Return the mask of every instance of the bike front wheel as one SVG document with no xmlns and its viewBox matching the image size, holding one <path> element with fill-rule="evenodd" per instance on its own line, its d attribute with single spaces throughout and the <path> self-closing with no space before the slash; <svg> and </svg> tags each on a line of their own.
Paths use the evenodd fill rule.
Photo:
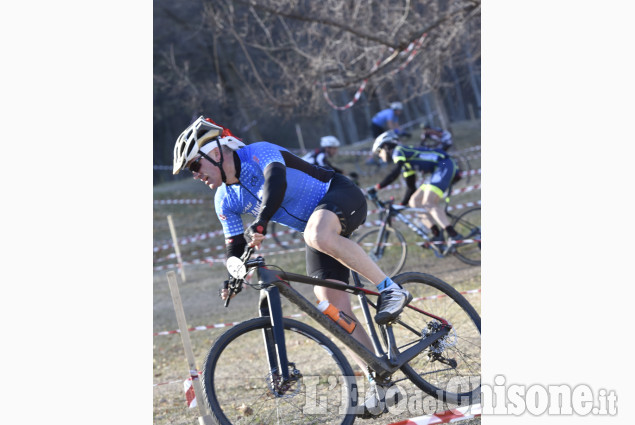
<svg viewBox="0 0 635 425">
<path fill-rule="evenodd" d="M 392 331 L 395 339 L 397 353 L 402 352 L 419 341 L 428 333 L 434 333 L 442 324 L 440 318 L 448 322 L 452 327 L 449 334 L 435 342 L 407 363 L 402 366 L 401 370 L 407 378 L 423 391 L 445 402 L 462 405 L 473 404 L 479 401 L 481 385 L 481 326 L 479 314 L 466 298 L 448 284 L 433 276 L 424 273 L 408 272 L 396 276 L 391 279 L 405 288 L 413 295 L 413 299 L 394 323 L 386 327 L 386 331 Z M 469 295 L 474 304 L 480 307 L 480 291 L 474 289 Z"/>
<path fill-rule="evenodd" d="M 358 237 L 356 241 L 364 250 L 388 276 L 396 275 L 401 270 L 405 263 L 407 255 L 407 244 L 403 235 L 395 229 L 390 227 L 386 227 L 380 240 L 378 240 L 381 228 L 377 227 L 369 230 Z"/>
<path fill-rule="evenodd" d="M 474 240 L 474 242 L 457 245 L 453 254 L 459 259 L 467 264 L 474 265 L 481 265 L 481 207 L 475 207 L 464 212 L 455 218 L 452 223 L 454 229 L 466 239 Z"/>
<path fill-rule="evenodd" d="M 203 387 L 208 404 L 216 423 L 224 425 L 249 424 L 351 424 L 355 418 L 352 409 L 351 393 L 356 396 L 355 381 L 351 366 L 337 346 L 319 331 L 303 323 L 290 319 L 284 319 L 284 334 L 291 380 L 284 383 L 276 367 L 270 367 L 268 356 L 275 356 L 276 350 L 273 344 L 273 333 L 270 317 L 261 317 L 246 321 L 232 328 L 219 337 L 212 346 L 203 367 Z"/>
</svg>

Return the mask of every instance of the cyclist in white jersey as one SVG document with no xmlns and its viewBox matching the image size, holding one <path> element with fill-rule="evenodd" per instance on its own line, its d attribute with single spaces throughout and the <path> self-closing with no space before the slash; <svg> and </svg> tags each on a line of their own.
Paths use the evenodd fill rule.
<svg viewBox="0 0 635 425">
<path fill-rule="evenodd" d="M 330 163 L 329 159 L 333 158 L 337 155 L 337 151 L 340 144 L 339 140 L 333 136 L 323 136 L 320 141 L 320 148 L 312 151 L 303 156 L 302 159 L 312 164 L 316 165 L 336 171 L 338 173 L 343 174 L 343 171 Z"/>
<path fill-rule="evenodd" d="M 347 237 L 366 220 L 367 204 L 362 191 L 348 178 L 331 170 L 309 164 L 282 147 L 264 141 L 246 145 L 227 129 L 202 116 L 180 133 L 174 148 L 174 175 L 187 168 L 192 172 L 194 178 L 203 182 L 211 189 L 215 189 L 215 207 L 225 235 L 227 256 L 240 256 L 247 245 L 259 248 L 265 237 L 268 222 L 272 220 L 303 232 L 306 245 L 307 275 L 347 283 L 351 268 L 374 284 L 380 293 L 380 307 L 374 319 L 377 323 L 384 324 L 396 319 L 403 309 L 412 299 L 412 295 L 393 281 L 370 259 L 361 246 Z M 315 293 L 319 301 L 326 300 L 354 318 L 348 293 L 316 286 Z M 371 351 L 373 346 L 363 326 L 358 326 L 352 334 Z M 370 387 L 376 391 L 367 393 L 368 407 L 371 411 L 380 397 L 375 385 Z M 256 218 L 244 230 L 241 217 L 242 213 L 251 215 Z M 369 371 L 362 360 L 352 355 L 365 373 Z M 227 298 L 227 290 L 222 295 Z"/>
</svg>

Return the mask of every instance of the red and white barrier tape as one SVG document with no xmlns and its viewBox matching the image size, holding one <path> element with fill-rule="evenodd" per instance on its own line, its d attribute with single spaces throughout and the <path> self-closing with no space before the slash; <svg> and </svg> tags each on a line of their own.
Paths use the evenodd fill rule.
<svg viewBox="0 0 635 425">
<path fill-rule="evenodd" d="M 191 256 L 195 256 L 201 254 L 207 254 L 213 252 L 217 252 L 225 250 L 226 246 L 224 245 L 218 245 L 206 248 L 200 251 L 194 251 L 188 254 Z M 479 200 L 475 202 L 469 202 L 448 207 L 448 211 L 459 210 L 464 208 L 468 208 L 481 205 L 481 201 Z M 167 261 L 176 259 L 176 253 L 172 253 L 164 257 L 155 260 L 154 263 L 159 263 L 163 261 Z M 289 234 L 296 232 L 294 229 L 275 232 L 276 237 L 277 236 Z M 375 209 L 368 211 L 367 216 L 370 216 L 378 213 L 383 210 Z M 291 246 L 295 243 L 288 241 L 281 241 L 281 246 Z M 262 245 L 268 249 L 280 247 L 276 244 Z M 377 222 L 368 222 L 363 225 L 367 227 L 378 225 Z M 416 217 L 409 213 L 406 217 L 412 219 Z"/>
<path fill-rule="evenodd" d="M 216 328 L 231 327 L 239 324 L 243 322 L 232 322 L 228 323 L 224 323 L 205 326 L 198 326 L 193 328 L 189 328 L 188 331 L 192 332 L 193 331 L 206 330 Z M 423 300 L 428 300 L 443 298 L 448 295 L 443 294 L 441 295 L 414 298 L 411 302 Z M 181 333 L 180 330 L 174 330 L 172 331 L 166 331 L 154 333 L 153 336 L 161 336 Z M 173 384 L 182 382 L 182 380 L 177 380 L 154 384 L 153 387 Z M 464 291 L 460 292 L 461 295 L 480 293 L 482 289 L 478 288 L 478 289 Z M 292 314 L 294 315 L 284 316 L 287 318 L 297 318 L 306 316 L 305 313 Z M 353 309 L 361 308 L 358 306 L 354 306 Z M 203 372 L 198 371 L 199 375 Z M 191 377 L 187 379 L 191 381 Z M 186 393 L 188 390 L 186 387 Z"/>
<path fill-rule="evenodd" d="M 201 259 L 197 259 L 187 262 L 185 261 L 181 264 L 186 265 L 190 265 L 211 264 L 220 263 L 224 264 L 227 258 L 223 257 L 205 257 Z M 279 251 L 271 252 L 262 252 L 258 254 L 262 255 L 272 256 L 277 255 L 305 251 L 305 246 L 300 248 L 288 249 Z M 173 269 L 179 266 L 175 264 L 170 264 L 168 265 L 157 266 L 152 269 L 155 271 L 159 271 Z"/>
<path fill-rule="evenodd" d="M 153 201 L 154 205 L 166 205 L 187 204 L 202 204 L 206 202 L 211 202 L 211 200 L 199 199 L 167 199 L 165 200 L 157 200 Z"/>
<path fill-rule="evenodd" d="M 201 240 L 217 235 L 222 234 L 222 230 L 212 232 L 183 238 L 179 243 L 184 244 Z M 481 188 L 480 183 L 475 185 L 469 186 L 462 188 L 453 190 L 450 195 L 455 195 L 476 190 Z M 461 173 L 464 175 L 481 175 L 481 169 L 475 169 Z M 400 183 L 387 185 L 384 189 L 398 189 L 404 186 Z M 166 242 L 165 244 L 154 247 L 154 253 L 162 249 L 166 249 L 171 244 Z M 178 200 L 169 200 L 176 204 Z M 199 204 L 205 202 L 205 200 L 200 200 Z M 286 231 L 290 234 L 293 230 Z M 188 201 L 196 201 L 195 199 Z"/>
<path fill-rule="evenodd" d="M 222 323 L 204 326 L 198 326 L 188 329 L 189 332 L 198 331 L 219 328 L 229 327 L 237 325 L 243 322 L 229 322 L 227 323 Z M 424 300 L 430 300 L 442 298 L 448 295 L 444 294 L 440 295 L 435 295 L 424 297 L 420 297 L 414 298 L 411 302 L 419 301 Z M 176 330 L 168 331 L 164 331 L 158 332 L 153 334 L 153 336 L 162 336 L 167 335 L 176 334 L 180 333 L 180 330 Z M 481 292 L 481 288 L 459 292 L 462 295 L 479 293 Z M 297 318 L 306 316 L 306 313 L 299 313 L 283 317 L 287 318 Z M 354 306 L 353 309 L 357 309 L 361 307 L 358 306 Z"/>
<path fill-rule="evenodd" d="M 192 378 L 189 378 L 183 382 L 186 399 L 187 404 L 189 408 L 193 408 L 197 406 L 196 394 L 195 393 L 194 388 L 192 384 Z"/>
<path fill-rule="evenodd" d="M 203 240 L 221 235 L 223 235 L 222 229 L 214 231 L 186 237 L 182 238 L 179 242 L 180 245 L 184 245 L 190 243 L 198 241 Z M 173 242 L 164 242 L 164 243 L 153 247 L 153 251 L 156 252 L 163 250 L 170 249 L 174 247 Z"/>
<path fill-rule="evenodd" d="M 329 97 L 326 84 L 324 82 L 322 85 L 323 94 L 327 102 L 333 109 L 340 110 L 345 110 L 353 106 L 359 99 L 367 84 L 368 79 L 364 79 L 354 95 L 353 99 L 343 106 L 338 106 L 333 103 Z M 411 61 L 418 52 L 418 47 L 422 44 L 426 34 L 424 33 L 419 39 L 409 44 L 407 48 L 402 51 L 405 52 L 410 52 L 410 54 L 399 68 L 391 71 L 389 75 L 393 75 L 398 72 L 404 69 Z M 382 63 L 381 59 L 376 62 L 369 72 L 372 73 L 381 66 L 383 66 L 390 57 L 388 57 Z"/>
<path fill-rule="evenodd" d="M 430 415 L 423 416 L 395 422 L 388 425 L 427 425 L 447 423 L 453 423 L 481 416 L 481 404 L 455 408 L 441 413 L 437 413 Z"/>
</svg>

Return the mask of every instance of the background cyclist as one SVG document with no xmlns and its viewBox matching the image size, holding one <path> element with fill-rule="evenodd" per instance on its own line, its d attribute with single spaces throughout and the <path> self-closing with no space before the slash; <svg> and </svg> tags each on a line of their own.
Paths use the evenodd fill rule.
<svg viewBox="0 0 635 425">
<path fill-rule="evenodd" d="M 394 130 L 396 134 L 400 134 L 401 132 L 399 125 L 399 117 L 403 110 L 403 106 L 401 102 L 391 102 L 390 107 L 380 111 L 373 116 L 371 125 L 373 137 L 374 138 L 387 131 Z"/>
<path fill-rule="evenodd" d="M 195 178 L 202 181 L 211 189 L 216 189 L 214 200 L 216 213 L 224 231 L 227 256 L 241 256 L 247 244 L 259 248 L 266 234 L 267 224 L 271 220 L 303 232 L 306 245 L 306 268 L 308 276 L 348 283 L 351 268 L 374 284 L 380 293 L 378 313 L 374 316 L 377 323 L 384 324 L 396 318 L 413 296 L 391 280 L 367 255 L 361 246 L 349 239 L 350 234 L 366 220 L 367 203 L 363 193 L 353 182 L 341 174 L 307 163 L 284 148 L 268 142 L 259 142 L 246 145 L 227 129 L 202 116 L 180 134 L 174 148 L 174 174 L 188 168 Z M 348 293 L 316 286 L 315 293 L 319 301 L 326 300 L 351 317 L 355 318 Z M 363 326 L 357 326 L 352 335 L 373 352 L 372 344 Z M 370 376 L 371 384 L 366 406 L 372 410 L 381 398 Z M 243 229 L 242 213 L 256 217 L 251 224 Z M 368 369 L 362 360 L 352 355 L 366 374 Z M 227 291 L 223 291 L 223 297 L 227 298 Z"/>
<path fill-rule="evenodd" d="M 441 149 L 447 152 L 453 145 L 452 135 L 449 130 L 445 130 L 439 127 L 435 127 L 428 124 L 424 124 L 422 128 L 421 137 L 421 146 L 425 146 L 425 147 Z"/>
<path fill-rule="evenodd" d="M 329 159 L 334 158 L 337 154 L 338 148 L 340 144 L 339 140 L 336 137 L 328 135 L 321 138 L 320 143 L 320 148 L 313 150 L 301 158 L 311 164 L 334 170 L 334 171 L 343 175 L 343 171 L 330 163 Z"/>
<path fill-rule="evenodd" d="M 441 202 L 445 191 L 449 188 L 451 184 L 459 180 L 459 170 L 454 160 L 444 150 L 404 146 L 399 143 L 398 137 L 393 131 L 382 133 L 374 142 L 372 151 L 378 153 L 381 159 L 387 162 L 392 162 L 396 165 L 391 172 L 380 182 L 367 190 L 371 195 L 393 182 L 402 173 L 407 185 L 401 204 L 417 208 L 425 208 L 428 212 L 419 216 L 424 225 L 431 230 L 434 241 L 444 241 L 442 229 L 448 234 L 447 241 L 455 241 L 463 238 L 452 226 L 445 212 L 445 201 Z M 425 183 L 416 189 L 417 172 L 432 174 L 429 183 Z"/>
</svg>

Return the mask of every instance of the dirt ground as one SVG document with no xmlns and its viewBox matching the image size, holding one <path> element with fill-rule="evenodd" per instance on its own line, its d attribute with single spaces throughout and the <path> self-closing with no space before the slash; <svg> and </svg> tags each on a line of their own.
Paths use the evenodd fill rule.
<svg viewBox="0 0 635 425">
<path fill-rule="evenodd" d="M 155 198 L 154 217 L 155 248 L 153 274 L 153 423 L 157 425 L 198 423 L 199 410 L 187 407 L 183 384 L 190 374 L 180 335 L 174 332 L 178 327 L 166 275 L 169 270 L 174 270 L 175 258 L 166 258 L 174 253 L 172 248 L 158 248 L 170 242 L 170 235 L 166 215 L 172 215 L 179 238 L 189 235 L 199 235 L 220 229 L 211 202 L 213 193 L 202 184 L 188 179 L 154 187 Z M 229 328 L 226 324 L 242 321 L 256 316 L 258 292 L 248 287 L 232 301 L 229 308 L 224 308 L 218 296 L 218 288 L 226 277 L 226 271 L 221 263 L 192 264 L 198 259 L 223 256 L 223 251 L 214 249 L 223 243 L 222 235 L 181 245 L 183 259 L 188 263 L 185 267 L 186 279 L 183 283 L 179 273 L 179 288 L 188 326 L 203 329 L 189 332 L 197 367 L 200 371 L 211 344 L 217 337 Z M 467 265 L 453 257 L 438 259 L 429 252 L 410 244 L 407 261 L 402 271 L 420 271 L 431 274 L 449 283 L 459 290 L 479 289 L 481 285 L 481 267 Z M 281 265 L 284 269 L 293 272 L 304 273 L 304 252 L 294 252 L 267 257 L 268 263 Z M 467 128 L 464 138 L 458 140 L 457 148 L 462 149 L 480 145 L 480 128 Z M 356 424 L 390 424 L 413 416 L 407 411 L 397 415 L 386 414 L 377 419 L 367 420 L 357 419 Z M 453 197 L 451 205 L 480 200 L 480 189 Z M 205 199 L 204 204 L 162 205 L 156 201 L 171 199 L 195 199 Z M 466 296 L 480 313 L 480 294 Z M 378 176 L 370 173 L 362 181 L 362 187 L 370 186 Z M 284 315 L 290 315 L 299 312 L 287 303 L 284 307 Z M 296 288 L 310 299 L 314 299 L 311 288 Z M 480 184 L 479 174 L 471 179 L 470 185 Z M 467 424 L 481 423 L 479 418 L 461 422 Z M 480 168 L 480 159 L 473 159 L 474 168 Z M 340 164 L 346 170 L 348 165 L 344 157 Z M 355 369 L 354 363 L 349 356 L 349 361 Z M 278 248 L 269 251 L 280 252 Z M 207 328 L 218 324 L 217 328 Z"/>
</svg>

